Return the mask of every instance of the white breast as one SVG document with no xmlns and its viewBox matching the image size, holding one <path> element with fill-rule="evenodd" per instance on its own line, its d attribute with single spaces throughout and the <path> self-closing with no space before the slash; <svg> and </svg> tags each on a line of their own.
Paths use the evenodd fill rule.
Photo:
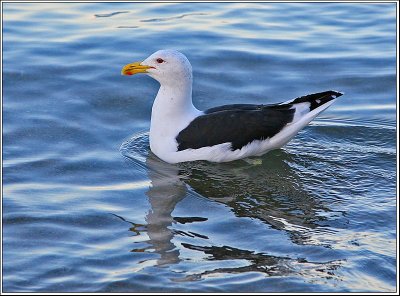
<svg viewBox="0 0 400 296">
<path fill-rule="evenodd" d="M 163 160 L 169 162 L 179 162 L 174 160 L 176 156 L 178 144 L 177 143 L 176 138 L 180 131 L 187 127 L 192 120 L 203 113 L 193 106 L 191 98 L 191 90 L 187 92 L 183 91 L 179 92 L 161 86 L 153 105 L 152 110 L 150 130 L 150 147 L 153 153 Z"/>
</svg>

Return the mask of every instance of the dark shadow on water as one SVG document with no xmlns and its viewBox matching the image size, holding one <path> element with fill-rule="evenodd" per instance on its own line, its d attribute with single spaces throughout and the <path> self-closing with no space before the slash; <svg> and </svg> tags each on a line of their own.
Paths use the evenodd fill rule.
<svg viewBox="0 0 400 296">
<path fill-rule="evenodd" d="M 208 255 L 209 260 L 246 260 L 250 263 L 244 267 L 219 268 L 181 278 L 175 281 L 195 280 L 211 273 L 236 273 L 252 271 L 261 272 L 269 276 L 289 274 L 299 272 L 302 265 L 312 277 L 332 278 L 332 271 L 341 265 L 340 261 L 318 262 L 310 262 L 303 258 L 294 258 L 278 257 L 235 248 L 228 246 L 203 246 L 186 243 L 176 246 L 171 240 L 177 235 L 208 239 L 204 234 L 174 230 L 173 223 L 201 223 L 207 221 L 207 217 L 174 217 L 172 214 L 177 204 L 190 194 L 229 206 L 230 210 L 238 217 L 246 217 L 259 220 L 273 228 L 284 231 L 288 234 L 292 242 L 298 245 L 309 244 L 308 232 L 319 228 L 319 223 L 325 219 L 317 213 L 329 211 L 321 201 L 302 188 L 300 175 L 287 164 L 293 160 L 291 155 L 281 150 L 275 151 L 261 158 L 219 164 L 200 161 L 180 164 L 168 164 L 158 159 L 148 148 L 148 133 L 141 133 L 126 141 L 121 147 L 121 153 L 135 169 L 145 172 L 151 181 L 151 186 L 146 193 L 151 207 L 146 216 L 147 225 L 132 224 L 130 230 L 137 233 L 146 232 L 149 238 L 147 248 L 131 250 L 135 252 L 143 252 L 150 249 L 161 257 L 157 260 L 157 266 L 166 266 L 180 262 L 180 247 L 201 252 Z"/>
</svg>

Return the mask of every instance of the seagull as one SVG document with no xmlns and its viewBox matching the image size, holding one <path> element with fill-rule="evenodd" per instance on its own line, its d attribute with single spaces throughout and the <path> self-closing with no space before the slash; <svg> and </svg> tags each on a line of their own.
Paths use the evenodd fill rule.
<svg viewBox="0 0 400 296">
<path fill-rule="evenodd" d="M 277 104 L 234 104 L 219 106 L 203 111 L 198 110 L 193 104 L 192 97 L 192 86 L 193 78 L 191 64 L 185 55 L 175 50 L 159 50 L 141 62 L 136 62 L 125 65 L 121 70 L 121 75 L 133 75 L 139 73 L 144 73 L 158 81 L 160 86 L 152 107 L 149 141 L 151 151 L 162 160 L 169 163 L 177 163 L 190 161 L 203 160 L 214 162 L 227 162 L 254 156 L 260 156 L 271 150 L 280 148 L 289 142 L 294 136 L 320 113 L 331 105 L 343 93 L 331 90 L 307 95 Z"/>
</svg>

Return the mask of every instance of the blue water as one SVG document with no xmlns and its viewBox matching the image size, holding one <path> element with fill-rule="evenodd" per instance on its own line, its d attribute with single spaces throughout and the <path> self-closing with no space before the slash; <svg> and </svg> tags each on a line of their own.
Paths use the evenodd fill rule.
<svg viewBox="0 0 400 296">
<path fill-rule="evenodd" d="M 393 3 L 11 3 L 3 3 L 3 280 L 3 292 L 376 292 L 394 292 L 396 287 L 396 7 Z M 168 166 L 149 152 L 148 137 L 151 106 L 159 84 L 146 76 L 120 76 L 123 64 L 143 60 L 155 50 L 173 47 L 187 55 L 194 69 L 194 104 L 200 109 L 231 103 L 276 103 L 309 93 L 333 89 L 346 94 L 296 136 L 288 145 L 256 159 L 220 164 L 197 162 Z"/>
</svg>

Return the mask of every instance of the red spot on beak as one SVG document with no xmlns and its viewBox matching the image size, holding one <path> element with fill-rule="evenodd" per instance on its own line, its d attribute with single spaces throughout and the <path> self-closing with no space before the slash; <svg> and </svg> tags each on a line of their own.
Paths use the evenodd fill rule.
<svg viewBox="0 0 400 296">
<path fill-rule="evenodd" d="M 133 75 L 133 73 L 131 72 L 125 72 L 125 75 Z"/>
</svg>

